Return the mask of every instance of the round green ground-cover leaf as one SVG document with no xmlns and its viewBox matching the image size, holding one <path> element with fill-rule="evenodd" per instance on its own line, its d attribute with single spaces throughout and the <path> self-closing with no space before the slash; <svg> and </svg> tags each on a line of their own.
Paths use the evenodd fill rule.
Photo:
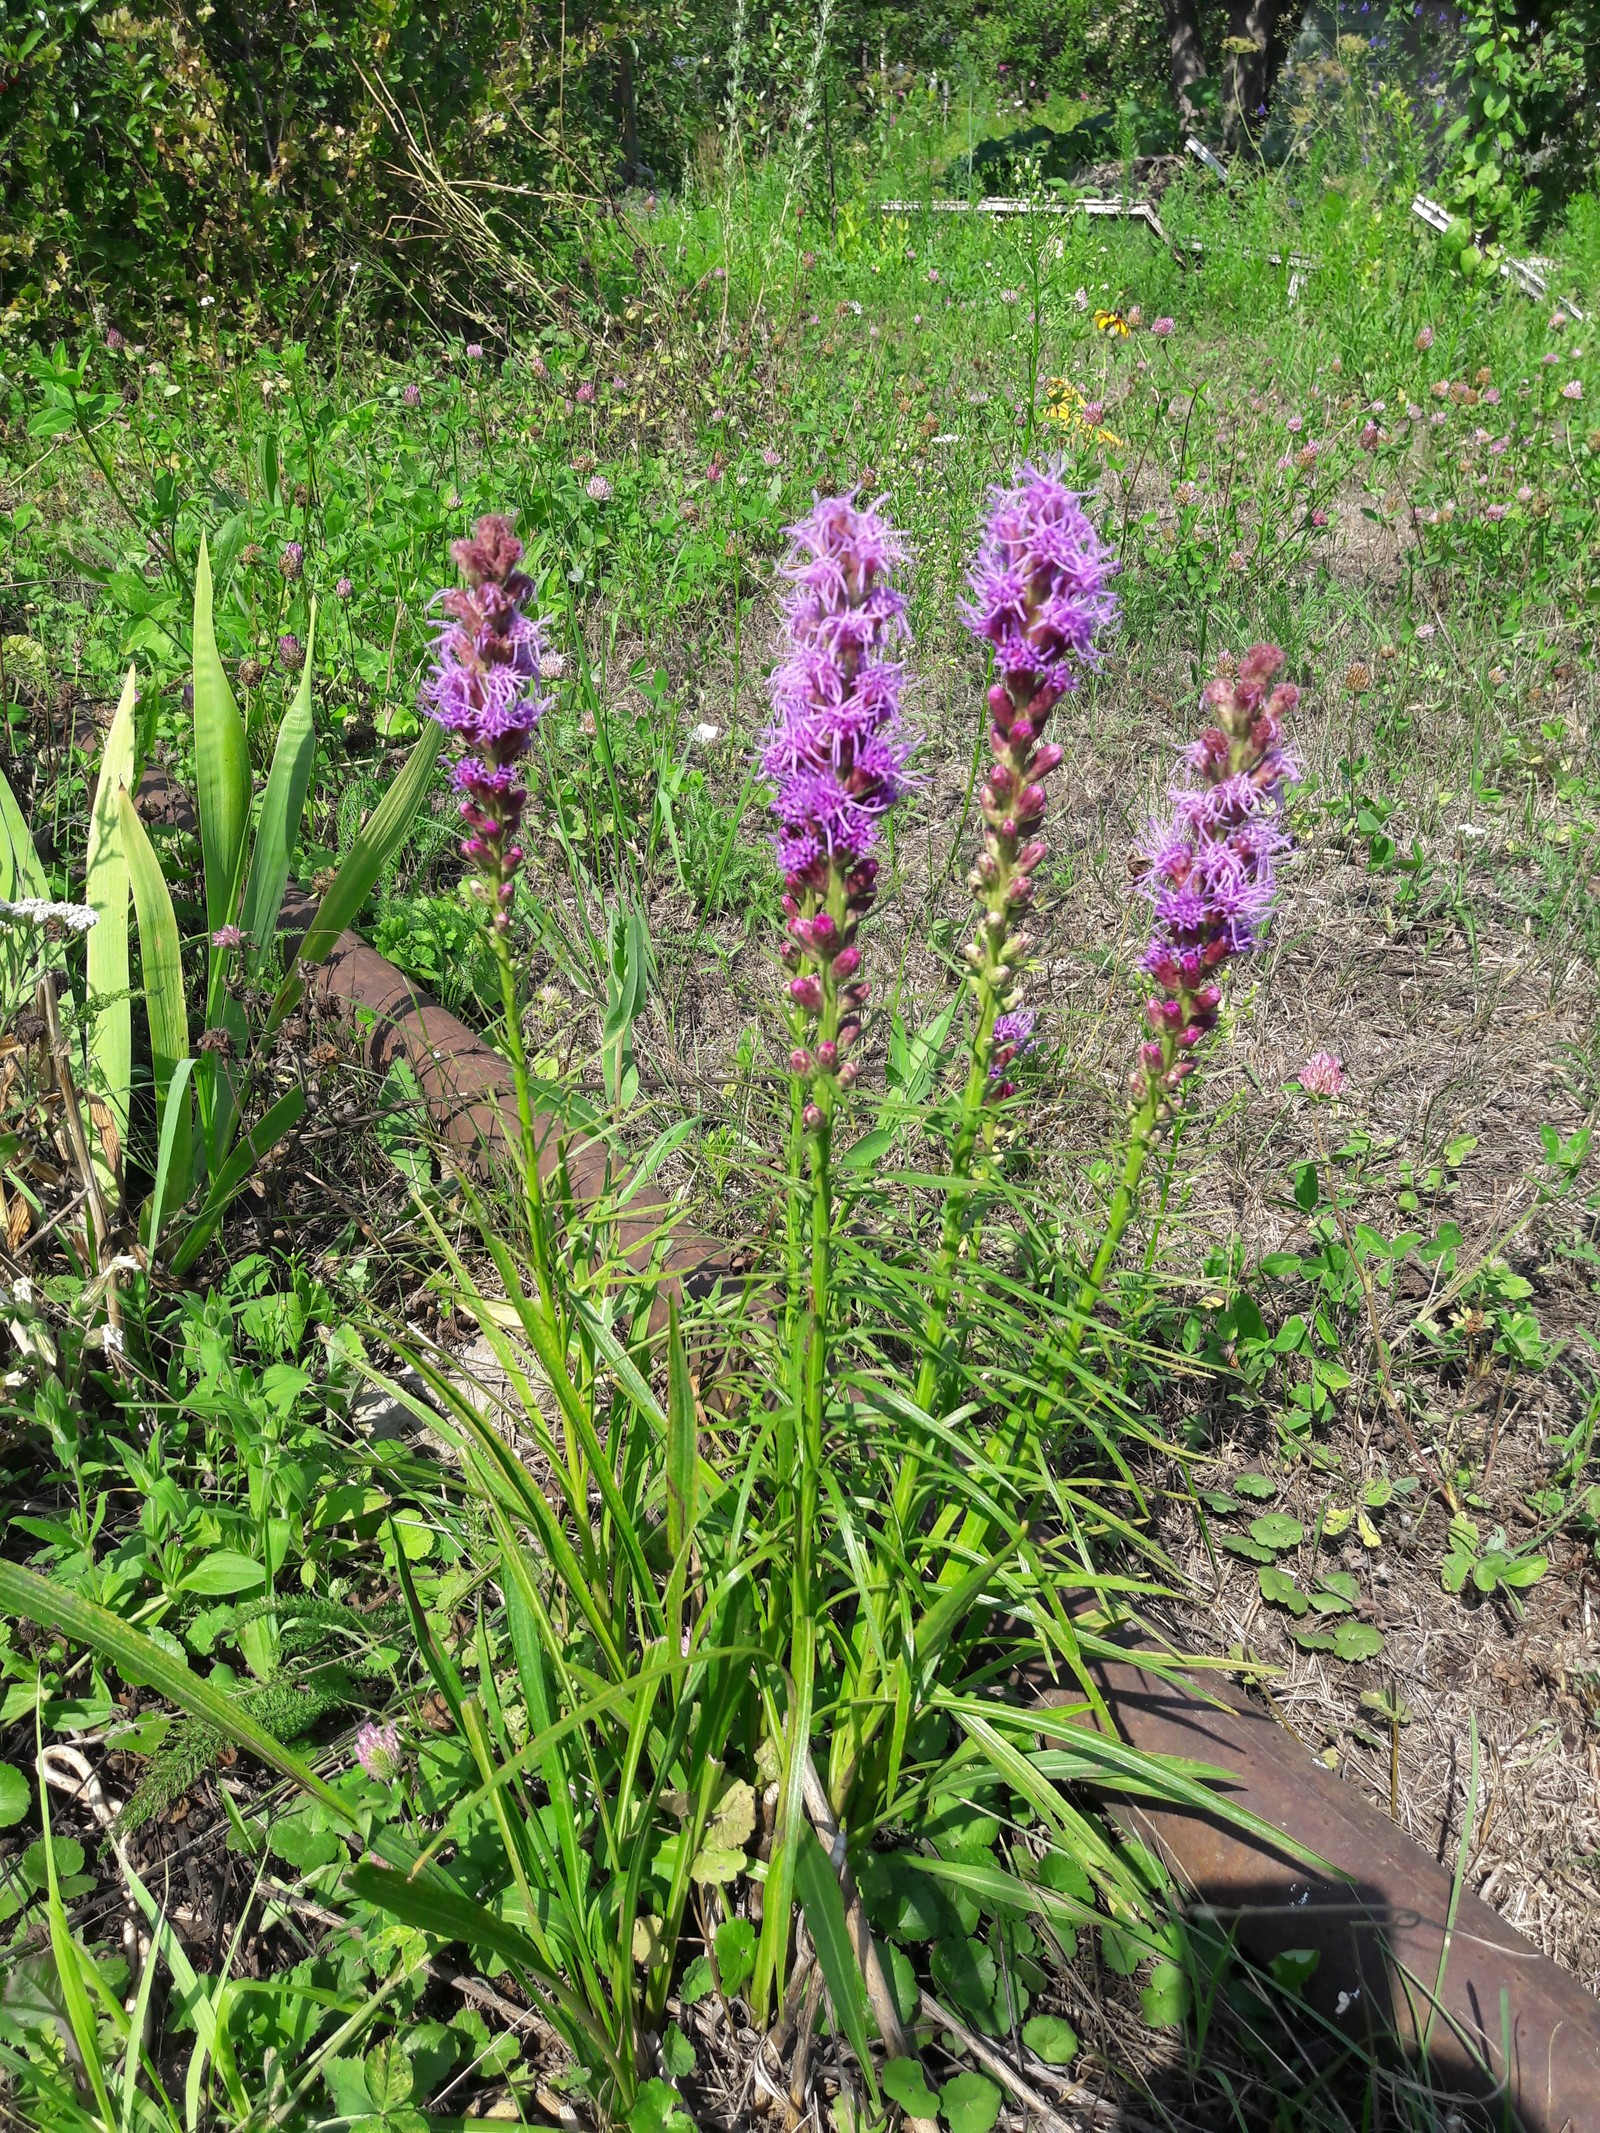
<svg viewBox="0 0 1600 2133">
<path fill-rule="evenodd" d="M 1236 1477 L 1231 1485 L 1237 1494 L 1257 1500 L 1269 1500 L 1278 1493 L 1278 1484 L 1267 1476 L 1250 1470 Z"/>
<path fill-rule="evenodd" d="M 939 2106 L 939 2092 L 930 2086 L 921 2063 L 911 2057 L 901 2057 L 889 2061 L 882 2070 L 881 2085 L 884 2091 L 909 2117 L 925 2119 L 933 2117 Z"/>
<path fill-rule="evenodd" d="M 32 1803 L 32 1789 L 23 1773 L 13 1765 L 0 1763 L 0 1828 L 11 1827 L 24 1818 Z"/>
<path fill-rule="evenodd" d="M 751 1922 L 741 1917 L 724 1921 L 716 1930 L 714 1945 L 718 1972 L 724 1994 L 735 1994 L 743 1987 L 753 1971 L 756 1953 L 756 1934 Z"/>
<path fill-rule="evenodd" d="M 1300 1522 L 1284 1513 L 1266 1513 L 1251 1522 L 1250 1535 L 1258 1544 L 1276 1550 L 1285 1550 L 1299 1545 L 1304 1540 L 1304 1529 Z"/>
<path fill-rule="evenodd" d="M 1023 2025 L 1022 2037 L 1029 2050 L 1047 2065 L 1062 2066 L 1069 2064 L 1079 2051 L 1079 2038 L 1070 2023 L 1058 2016 L 1040 2015 L 1032 2018 Z"/>
<path fill-rule="evenodd" d="M 707 1957 L 701 1956 L 692 1961 L 684 1974 L 679 1987 L 679 1998 L 683 2005 L 692 2006 L 707 1997 L 715 1988 L 711 1963 Z"/>
<path fill-rule="evenodd" d="M 694 2122 L 683 2106 L 683 2099 L 669 2083 L 659 2078 L 652 2078 L 644 2083 L 638 2093 L 627 2120 L 630 2133 L 697 2133 Z"/>
<path fill-rule="evenodd" d="M 1356 1621 L 1344 1621 L 1329 1629 L 1296 1628 L 1290 1633 L 1303 1649 L 1329 1652 L 1348 1663 L 1362 1663 L 1383 1649 L 1383 1634 L 1372 1625 Z"/>
<path fill-rule="evenodd" d="M 1259 1569 L 1258 1580 L 1263 1598 L 1270 1603 L 1288 1608 L 1296 1616 L 1304 1615 L 1312 1603 L 1300 1589 L 1290 1574 L 1274 1566 L 1267 1565 Z"/>
<path fill-rule="evenodd" d="M 1155 2028 L 1173 2027 L 1184 2022 L 1189 2006 L 1189 1987 L 1183 1971 L 1172 1962 L 1158 1961 L 1152 1968 L 1149 1979 L 1141 1992 L 1141 2009 L 1146 2023 Z"/>
<path fill-rule="evenodd" d="M 1220 1544 L 1224 1550 L 1242 1559 L 1260 1564 L 1267 1564 L 1273 1562 L 1273 1551 L 1248 1537 L 1230 1535 L 1221 1537 Z"/>
<path fill-rule="evenodd" d="M 1373 1625 L 1357 1621 L 1340 1622 L 1334 1633 L 1334 1650 L 1336 1656 L 1348 1662 L 1357 1663 L 1377 1655 L 1383 1648 L 1384 1639 L 1382 1633 Z"/>
<path fill-rule="evenodd" d="M 998 2118 L 1002 2100 L 1002 2090 L 980 2073 L 969 2071 L 958 2075 L 944 2087 L 940 2099 L 941 2112 L 951 2133 L 990 2133 Z"/>
</svg>

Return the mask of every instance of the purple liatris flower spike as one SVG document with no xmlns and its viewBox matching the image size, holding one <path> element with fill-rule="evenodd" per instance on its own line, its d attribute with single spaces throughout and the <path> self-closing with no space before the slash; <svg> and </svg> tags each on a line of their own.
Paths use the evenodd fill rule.
<svg viewBox="0 0 1600 2133">
<path fill-rule="evenodd" d="M 966 950 L 985 1015 L 993 1014 L 1031 940 L 1015 930 L 1033 897 L 1033 872 L 1048 849 L 1039 836 L 1046 808 L 1045 781 L 1063 758 L 1063 748 L 1044 737 L 1049 717 L 1062 696 L 1077 685 L 1080 671 L 1097 666 L 1096 638 L 1114 619 L 1118 607 L 1109 583 L 1118 565 L 1083 511 L 1079 496 L 1065 487 L 1054 470 L 1023 465 L 1010 488 L 993 491 L 989 516 L 970 578 L 972 598 L 962 609 L 967 629 L 992 647 L 998 677 L 988 692 L 992 763 L 980 796 L 985 844 L 968 882 L 984 913 L 977 938 Z"/>
<path fill-rule="evenodd" d="M 354 1743 L 356 1760 L 367 1776 L 380 1782 L 393 1783 L 399 1776 L 403 1767 L 403 1755 L 398 1727 L 392 1722 L 381 1724 L 368 1721 L 357 1730 Z"/>
<path fill-rule="evenodd" d="M 1261 944 L 1275 896 L 1275 861 L 1291 842 L 1279 823 L 1282 791 L 1299 773 L 1283 745 L 1284 724 L 1299 702 L 1298 688 L 1275 680 L 1285 661 L 1277 646 L 1257 644 L 1236 664 L 1223 662 L 1202 699 L 1215 720 L 1187 753 L 1196 782 L 1173 785 L 1167 816 L 1153 823 L 1135 862 L 1140 889 L 1153 903 L 1153 932 L 1141 965 L 1158 987 L 1145 1008 L 1150 1033 L 1130 1085 L 1137 1103 L 1164 1104 L 1193 1070 L 1195 1048 L 1216 1023 L 1226 967 Z"/>
<path fill-rule="evenodd" d="M 868 988 L 857 976 L 862 959 L 855 932 L 874 898 L 880 825 L 908 786 L 907 764 L 913 743 L 899 714 L 904 670 L 892 652 L 909 635 L 905 598 L 893 582 L 893 571 L 906 560 L 905 543 L 881 509 L 846 496 L 822 500 L 790 533 L 793 547 L 781 574 L 790 582 L 784 612 L 784 654 L 770 681 L 774 720 L 764 738 L 761 765 L 771 783 L 789 938 L 785 944 L 796 1045 L 790 1067 L 813 1088 L 805 1119 L 810 1131 L 821 1124 L 834 1081 L 847 1085 L 856 1071 L 845 1055 L 858 1032 Z"/>
<path fill-rule="evenodd" d="M 522 612 L 535 586 L 518 568 L 524 551 L 507 517 L 492 513 L 480 518 L 471 537 L 454 542 L 451 551 L 469 586 L 442 592 L 436 601 L 447 617 L 436 641 L 436 665 L 422 692 L 424 704 L 462 751 L 453 773 L 468 834 L 461 851 L 478 869 L 492 903 L 497 931 L 507 929 L 515 872 L 524 854 L 516 840 L 527 795 L 520 767 L 548 701 L 538 693 L 544 626 Z"/>
</svg>

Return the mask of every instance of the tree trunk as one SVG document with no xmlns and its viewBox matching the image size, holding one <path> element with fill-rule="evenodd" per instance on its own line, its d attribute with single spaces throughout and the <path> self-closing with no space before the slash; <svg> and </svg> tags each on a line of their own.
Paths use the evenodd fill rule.
<svg viewBox="0 0 1600 2133">
<path fill-rule="evenodd" d="M 1229 60 L 1223 104 L 1223 133 L 1226 146 L 1235 146 L 1240 137 L 1259 133 L 1264 120 L 1264 106 L 1276 70 L 1278 33 L 1283 0 L 1233 0 L 1230 17 Z"/>
<path fill-rule="evenodd" d="M 1206 76 L 1207 72 L 1195 8 L 1195 0 L 1163 0 L 1163 9 L 1169 40 L 1169 71 L 1172 94 L 1181 117 L 1186 124 L 1194 124 L 1198 115 L 1190 93 L 1195 83 Z"/>
</svg>

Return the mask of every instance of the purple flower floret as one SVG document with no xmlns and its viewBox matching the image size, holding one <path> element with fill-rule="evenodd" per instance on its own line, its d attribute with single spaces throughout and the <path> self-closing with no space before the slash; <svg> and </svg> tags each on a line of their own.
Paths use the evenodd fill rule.
<svg viewBox="0 0 1600 2133">
<path fill-rule="evenodd" d="M 855 1068 L 841 1056 L 857 1034 L 868 987 L 854 980 L 861 961 L 855 930 L 873 900 L 878 863 L 874 853 L 886 815 L 908 788 L 907 763 L 914 743 L 899 713 L 904 669 L 892 653 L 909 635 L 905 599 L 891 575 L 906 559 L 905 543 L 879 506 L 857 505 L 854 494 L 820 501 L 790 532 L 792 552 L 780 571 L 790 584 L 784 605 L 785 652 L 770 681 L 774 720 L 764 737 L 760 765 L 772 783 L 777 853 L 786 878 L 783 906 L 790 925 L 784 951 L 794 1015 L 797 1043 L 790 1064 L 808 1082 L 817 1072 L 849 1083 Z M 821 1124 L 816 1103 L 807 1106 L 808 1126 Z"/>
<path fill-rule="evenodd" d="M 494 513 L 480 518 L 471 537 L 454 542 L 451 551 L 469 586 L 440 593 L 437 603 L 448 617 L 436 640 L 436 665 L 422 692 L 425 707 L 463 751 L 452 773 L 468 835 L 460 849 L 477 866 L 494 905 L 494 924 L 501 932 L 508 926 L 514 874 L 524 854 L 516 839 L 527 795 L 520 767 L 548 700 L 537 692 L 545 628 L 522 611 L 535 585 L 518 567 L 524 552 L 508 518 Z"/>
<path fill-rule="evenodd" d="M 1206 686 L 1203 701 L 1216 720 L 1187 753 L 1188 768 L 1201 782 L 1172 788 L 1167 816 L 1152 823 L 1137 857 L 1139 886 L 1153 906 L 1153 929 L 1141 966 L 1158 988 L 1145 1007 L 1150 1034 L 1131 1084 L 1136 1101 L 1158 1103 L 1175 1094 L 1194 1067 L 1193 1051 L 1218 1020 L 1223 976 L 1231 960 L 1260 946 L 1275 897 L 1275 861 L 1292 841 L 1280 825 L 1282 792 L 1299 771 L 1283 744 L 1284 723 L 1299 703 L 1298 687 L 1275 680 L 1285 661 L 1279 647 L 1258 643 L 1233 667 L 1229 661 Z"/>
<path fill-rule="evenodd" d="M 1016 1084 L 1005 1077 L 1005 1069 L 1034 1048 L 1036 1040 L 1037 1011 L 1025 1008 L 997 1015 L 992 1029 L 989 1071 L 989 1095 L 999 1102 L 1016 1093 Z"/>
</svg>

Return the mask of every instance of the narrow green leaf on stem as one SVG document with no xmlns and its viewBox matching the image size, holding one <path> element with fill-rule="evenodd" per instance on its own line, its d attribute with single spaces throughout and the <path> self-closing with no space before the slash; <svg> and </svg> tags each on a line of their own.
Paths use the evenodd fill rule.
<svg viewBox="0 0 1600 2133">
<path fill-rule="evenodd" d="M 443 729 L 430 720 L 398 776 L 353 842 L 294 954 L 293 963 L 272 1005 L 265 1034 L 270 1035 L 298 1000 L 301 987 L 297 965 L 318 963 L 329 954 L 342 932 L 353 922 L 384 869 L 399 848 L 427 792 L 443 737 Z"/>
<path fill-rule="evenodd" d="M 28 826 L 9 783 L 0 772 L 0 898 L 10 901 L 26 898 L 49 900 L 49 886 Z"/>
<path fill-rule="evenodd" d="M 867 2033 L 865 1986 L 851 1936 L 836 1870 L 809 1822 L 800 1824 L 795 1867 L 795 1883 L 827 1989 L 835 2020 L 855 2053 L 876 2104 L 877 2081 Z"/>
<path fill-rule="evenodd" d="M 246 968 L 252 983 L 258 983 L 273 951 L 279 913 L 299 835 L 301 818 L 314 764 L 316 746 L 312 704 L 312 678 L 317 609 L 312 602 L 300 685 L 281 725 L 261 805 L 240 923 L 246 938 Z"/>
<path fill-rule="evenodd" d="M 196 793 L 204 868 L 207 931 L 211 933 L 234 921 L 243 869 L 251 801 L 251 781 L 246 730 L 219 655 L 214 632 L 212 575 L 206 540 L 202 537 L 195 581 L 193 616 L 193 674 Z"/>
<path fill-rule="evenodd" d="M 190 1046 L 182 963 L 182 941 L 170 892 L 160 863 L 128 790 L 119 794 L 119 824 L 139 935 L 143 984 L 151 1051 L 152 1074 L 159 1111 L 179 1063 L 189 1056 Z"/>
<path fill-rule="evenodd" d="M 129 861 L 122 829 L 121 797 L 133 781 L 136 746 L 136 673 L 130 668 L 104 746 L 88 829 L 84 901 L 98 915 L 86 941 L 88 1046 L 93 1092 L 107 1105 L 119 1152 L 127 1137 L 132 1063 L 132 1024 L 128 951 Z M 102 1133 L 91 1138 L 95 1168 L 108 1202 L 115 1197 L 117 1164 L 111 1160 Z"/>
</svg>

